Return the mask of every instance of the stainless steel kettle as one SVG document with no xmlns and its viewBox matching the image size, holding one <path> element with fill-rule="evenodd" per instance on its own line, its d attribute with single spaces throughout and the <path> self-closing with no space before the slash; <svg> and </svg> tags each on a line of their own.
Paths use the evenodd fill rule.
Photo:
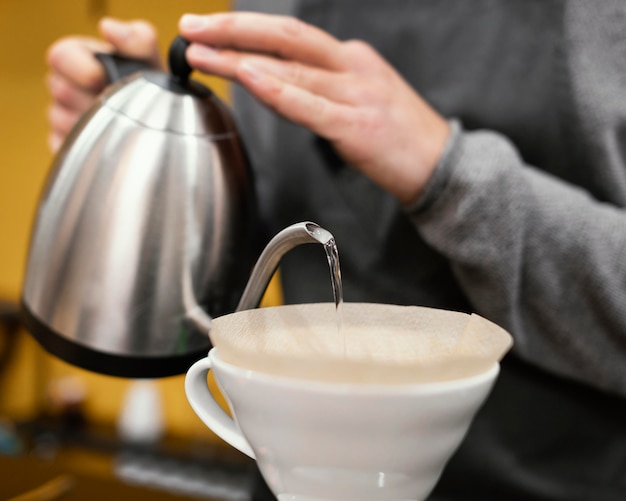
<svg viewBox="0 0 626 501">
<path fill-rule="evenodd" d="M 241 297 L 253 263 L 252 247 L 255 207 L 252 180 L 243 146 L 229 110 L 208 88 L 188 78 L 191 70 L 184 58 L 186 43 L 178 38 L 170 47 L 170 72 L 139 71 L 114 83 L 77 124 L 56 156 L 39 204 L 32 233 L 22 298 L 25 326 L 48 351 L 73 364 L 97 372 L 126 377 L 158 377 L 182 373 L 211 347 L 207 334 L 211 318 L 224 313 L 257 305 L 281 256 L 293 246 L 308 242 L 326 243 L 333 236 L 313 223 L 300 223 L 279 233 L 264 251 L 253 272 L 245 296 Z M 109 58 L 104 61 L 110 73 L 122 67 Z"/>
</svg>

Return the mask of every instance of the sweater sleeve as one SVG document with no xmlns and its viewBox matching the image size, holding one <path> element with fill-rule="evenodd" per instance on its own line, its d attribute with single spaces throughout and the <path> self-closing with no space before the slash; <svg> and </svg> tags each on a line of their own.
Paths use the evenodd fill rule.
<svg viewBox="0 0 626 501">
<path fill-rule="evenodd" d="M 416 227 L 426 241 L 448 258 L 458 280 L 476 312 L 498 323 L 512 333 L 518 355 L 546 369 L 609 391 L 626 395 L 626 209 L 595 201 L 587 192 L 525 164 L 514 147 L 505 137 L 490 131 L 466 132 L 454 121 L 453 133 L 443 158 L 425 192 L 408 211 Z"/>
</svg>

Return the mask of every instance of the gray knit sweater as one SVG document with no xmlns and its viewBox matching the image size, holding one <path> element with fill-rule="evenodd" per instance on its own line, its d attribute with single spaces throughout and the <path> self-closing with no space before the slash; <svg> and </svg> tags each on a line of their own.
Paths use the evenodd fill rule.
<svg viewBox="0 0 626 501">
<path fill-rule="evenodd" d="M 608 500 L 626 499 L 626 270 L 626 1 L 468 0 L 306 0 L 278 5 L 344 39 L 366 39 L 401 72 L 408 82 L 452 123 L 454 132 L 444 156 L 424 195 L 406 208 L 334 156 L 325 143 L 307 131 L 272 115 L 239 89 L 234 92 L 237 114 L 255 167 L 261 214 L 269 235 L 297 220 L 313 220 L 333 232 L 338 242 L 346 301 L 373 301 L 475 311 L 510 330 L 516 346 L 503 365 L 503 373 L 492 396 L 442 480 L 435 499 L 579 499 Z M 282 267 L 286 299 L 290 302 L 330 301 L 332 294 L 322 250 L 303 246 L 286 255 Z M 258 9 L 263 2 L 257 0 L 244 7 Z"/>
</svg>

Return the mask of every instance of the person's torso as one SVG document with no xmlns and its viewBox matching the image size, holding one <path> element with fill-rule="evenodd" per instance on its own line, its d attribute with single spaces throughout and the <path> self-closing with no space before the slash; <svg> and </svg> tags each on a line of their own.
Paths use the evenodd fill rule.
<svg viewBox="0 0 626 501">
<path fill-rule="evenodd" d="M 587 189 L 595 198 L 621 206 L 626 205 L 626 174 L 623 170 L 622 147 L 616 124 L 626 116 L 626 3 L 531 0 L 428 0 L 305 0 L 286 4 L 293 14 L 344 39 L 360 38 L 372 44 L 443 116 L 459 118 L 467 130 L 486 128 L 503 133 L 514 143 L 526 163 Z M 255 169 L 261 215 L 271 234 L 296 221 L 313 220 L 335 234 L 339 251 L 346 300 L 422 305 L 459 310 L 471 309 L 446 260 L 425 244 L 395 199 L 339 160 L 312 133 L 276 117 L 237 89 L 235 96 L 238 115 Z M 626 500 L 626 406 L 622 401 L 561 380 L 529 366 L 509 354 L 497 385 L 461 448 L 448 467 L 432 499 L 521 500 Z M 304 246 L 288 253 L 281 264 L 286 299 L 289 303 L 333 300 L 328 267 L 322 248 Z M 251 0 L 245 7 L 253 9 L 261 4 Z"/>
</svg>

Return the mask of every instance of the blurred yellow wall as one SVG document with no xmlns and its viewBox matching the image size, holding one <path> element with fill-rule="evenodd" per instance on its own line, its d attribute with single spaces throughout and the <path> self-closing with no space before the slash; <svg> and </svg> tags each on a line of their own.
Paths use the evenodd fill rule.
<svg viewBox="0 0 626 501">
<path fill-rule="evenodd" d="M 48 100 L 44 85 L 46 48 L 55 40 L 64 35 L 78 33 L 96 35 L 98 18 L 105 15 L 126 19 L 137 18 L 148 19 L 160 29 L 163 54 L 169 42 L 176 36 L 177 19 L 185 12 L 206 12 L 229 9 L 229 1 L 223 0 L 0 0 L 0 299 L 18 302 L 25 263 L 30 228 L 38 196 L 52 158 L 47 148 L 47 128 L 45 116 Z M 71 367 L 49 356 L 27 335 L 23 333 L 19 337 L 17 351 L 0 383 L 0 415 L 20 419 L 28 418 L 42 408 L 49 383 L 68 377 L 76 379 L 87 389 L 86 409 L 90 418 L 96 421 L 112 422 L 116 420 L 130 381 L 97 375 Z M 186 435 L 209 434 L 190 409 L 183 392 L 183 378 L 179 376 L 158 381 L 165 406 L 166 425 L 169 433 Z M 209 77 L 200 77 L 217 93 L 227 100 L 228 87 L 224 81 Z M 279 292 L 275 292 L 270 302 L 280 301 Z"/>
</svg>

